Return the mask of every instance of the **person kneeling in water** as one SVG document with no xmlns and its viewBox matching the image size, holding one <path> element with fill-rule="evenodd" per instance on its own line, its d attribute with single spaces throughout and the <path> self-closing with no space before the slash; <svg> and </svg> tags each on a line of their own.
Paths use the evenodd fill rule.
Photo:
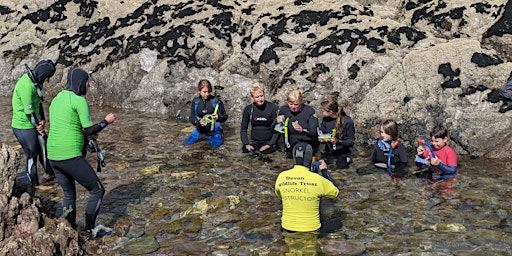
<svg viewBox="0 0 512 256">
<path fill-rule="evenodd" d="M 320 164 L 319 171 L 328 175 L 320 175 L 311 171 L 313 152 L 312 146 L 304 142 L 298 142 L 292 150 L 295 163 L 293 168 L 280 173 L 275 183 L 275 193 L 282 201 L 283 206 L 282 215 L 282 226 L 283 230 L 295 232 L 307 232 L 319 230 L 321 226 L 319 210 L 320 198 L 323 197 L 336 198 L 339 194 L 339 190 L 337 186 L 330 176 L 325 161 L 320 160 Z"/>
</svg>

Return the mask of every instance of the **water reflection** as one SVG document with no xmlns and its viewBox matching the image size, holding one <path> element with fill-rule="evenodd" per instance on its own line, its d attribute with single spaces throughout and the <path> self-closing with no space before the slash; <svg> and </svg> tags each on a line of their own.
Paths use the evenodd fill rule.
<svg viewBox="0 0 512 256">
<path fill-rule="evenodd" d="M 131 111 L 92 107 L 92 113 L 97 119 L 112 111 L 117 117 L 116 122 L 103 132 L 98 139 L 104 153 L 106 164 L 99 176 L 106 188 L 106 193 L 97 223 L 113 228 L 114 233 L 99 240 L 101 255 L 130 255 L 144 253 L 160 255 L 283 255 L 296 247 L 287 245 L 286 237 L 280 230 L 281 205 L 274 193 L 274 182 L 279 172 L 292 167 L 292 163 L 279 153 L 262 156 L 241 154 L 237 124 L 227 124 L 225 128 L 225 144 L 216 150 L 203 142 L 184 148 L 181 143 L 189 133 L 186 121 L 164 119 Z M 368 165 L 368 151 L 356 146 L 354 162 L 349 169 L 332 171 L 332 176 L 341 184 L 340 197 L 335 201 L 322 201 L 322 231 L 316 242 L 319 255 L 394 255 L 398 254 L 463 255 L 475 254 L 498 255 L 511 255 L 512 239 L 512 161 L 508 159 L 497 160 L 481 158 L 472 160 L 464 156 L 459 157 L 459 170 L 457 178 L 443 183 L 428 183 L 413 176 L 394 183 L 386 172 L 377 172 L 367 175 L 358 175 L 355 170 Z M 10 127 L 10 99 L 3 97 L 1 101 L 0 132 L 3 144 L 18 145 Z M 62 195 L 57 185 L 37 192 L 50 209 L 58 209 Z M 87 198 L 86 191 L 78 185 L 77 206 L 80 213 Z M 91 165 L 96 166 L 96 154 L 90 154 Z"/>
</svg>

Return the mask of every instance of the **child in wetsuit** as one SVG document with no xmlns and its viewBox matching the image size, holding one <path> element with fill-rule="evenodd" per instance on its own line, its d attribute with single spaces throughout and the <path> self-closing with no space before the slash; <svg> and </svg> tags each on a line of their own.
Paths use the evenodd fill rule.
<svg viewBox="0 0 512 256">
<path fill-rule="evenodd" d="M 319 142 L 325 144 L 324 152 L 322 152 L 322 158 L 329 164 L 335 161 L 337 169 L 345 169 L 349 167 L 351 152 L 351 148 L 355 142 L 355 126 L 351 117 L 347 115 L 342 107 L 340 107 L 337 101 L 331 98 L 332 99 L 325 100 L 321 102 L 321 109 L 323 116 L 319 129 Z"/>
<path fill-rule="evenodd" d="M 265 94 L 263 86 L 258 83 L 254 83 L 250 89 L 250 93 L 253 103 L 245 107 L 242 116 L 240 131 L 240 137 L 243 144 L 242 151 L 243 153 L 254 152 L 259 152 L 263 154 L 269 154 L 275 152 L 277 148 L 276 142 L 280 135 L 273 129 L 272 124 L 277 116 L 278 106 L 274 103 L 265 100 Z M 248 136 L 248 131 L 249 124 L 251 125 L 250 140 Z"/>
<path fill-rule="evenodd" d="M 398 127 L 396 122 L 392 120 L 385 120 L 380 126 L 380 139 L 374 144 L 374 148 L 371 154 L 371 161 L 376 167 L 387 170 L 391 176 L 395 180 L 405 177 L 408 171 L 408 154 L 405 147 L 398 139 Z"/>
<path fill-rule="evenodd" d="M 229 118 L 224 108 L 223 102 L 218 97 L 211 95 L 213 88 L 211 84 L 208 80 L 202 79 L 204 80 L 199 81 L 197 88 L 199 95 L 192 100 L 190 115 L 189 120 L 196 128 L 183 143 L 183 145 L 188 145 L 196 143 L 203 140 L 207 140 L 212 147 L 218 147 L 223 144 L 222 131 L 222 127 L 220 123 L 223 123 Z"/>
<path fill-rule="evenodd" d="M 448 137 L 448 131 L 443 125 L 437 125 L 430 133 L 431 140 L 430 144 L 424 143 L 427 145 L 419 145 L 417 149 L 418 154 L 415 160 L 417 166 L 428 165 L 428 170 L 416 174 L 417 177 L 423 177 L 432 180 L 442 180 L 451 178 L 456 176 L 457 172 L 457 155 L 454 149 L 447 145 Z M 433 154 L 430 150 L 429 146 L 433 149 Z"/>
</svg>

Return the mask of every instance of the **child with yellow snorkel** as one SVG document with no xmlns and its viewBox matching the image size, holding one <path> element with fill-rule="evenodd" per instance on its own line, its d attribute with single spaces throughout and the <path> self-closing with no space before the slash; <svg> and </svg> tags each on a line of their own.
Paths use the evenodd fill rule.
<svg viewBox="0 0 512 256">
<path fill-rule="evenodd" d="M 223 123 L 229 118 L 224 108 L 222 101 L 217 97 L 212 95 L 213 88 L 211 84 L 208 80 L 204 79 L 198 82 L 197 88 L 199 95 L 192 100 L 192 102 L 189 120 L 196 128 L 188 138 L 183 143 L 183 145 L 188 145 L 196 143 L 203 140 L 207 140 L 212 147 L 218 147 L 223 144 L 222 131 L 222 127 L 220 123 Z"/>
</svg>

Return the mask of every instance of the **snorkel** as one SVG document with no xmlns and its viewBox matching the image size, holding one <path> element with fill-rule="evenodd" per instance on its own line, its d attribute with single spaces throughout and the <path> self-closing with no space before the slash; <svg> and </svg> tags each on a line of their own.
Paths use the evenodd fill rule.
<svg viewBox="0 0 512 256">
<path fill-rule="evenodd" d="M 284 136 L 285 144 L 288 149 L 292 147 L 291 146 L 289 142 L 288 125 L 289 121 L 289 117 L 287 117 L 284 122 Z"/>
<path fill-rule="evenodd" d="M 392 177 L 393 175 L 393 173 L 392 172 L 394 168 L 393 164 L 392 166 L 391 163 L 392 153 L 394 149 L 398 146 L 399 142 L 398 140 L 397 140 L 393 142 L 389 151 L 387 159 L 387 170 Z"/>
<path fill-rule="evenodd" d="M 100 147 L 99 146 L 96 139 L 91 139 L 90 141 L 89 139 L 88 149 L 90 153 L 96 152 L 97 154 L 97 172 L 101 172 L 101 167 L 106 167 L 105 158 Z"/>
<path fill-rule="evenodd" d="M 336 136 L 336 129 L 332 129 L 331 138 L 335 138 Z M 336 150 L 336 146 L 337 142 L 335 143 L 333 143 L 333 150 Z"/>
<path fill-rule="evenodd" d="M 425 145 L 430 151 L 432 158 L 435 158 L 436 157 L 434 151 L 434 150 L 430 144 L 425 140 L 421 138 L 418 138 L 417 141 L 421 144 Z"/>
</svg>

